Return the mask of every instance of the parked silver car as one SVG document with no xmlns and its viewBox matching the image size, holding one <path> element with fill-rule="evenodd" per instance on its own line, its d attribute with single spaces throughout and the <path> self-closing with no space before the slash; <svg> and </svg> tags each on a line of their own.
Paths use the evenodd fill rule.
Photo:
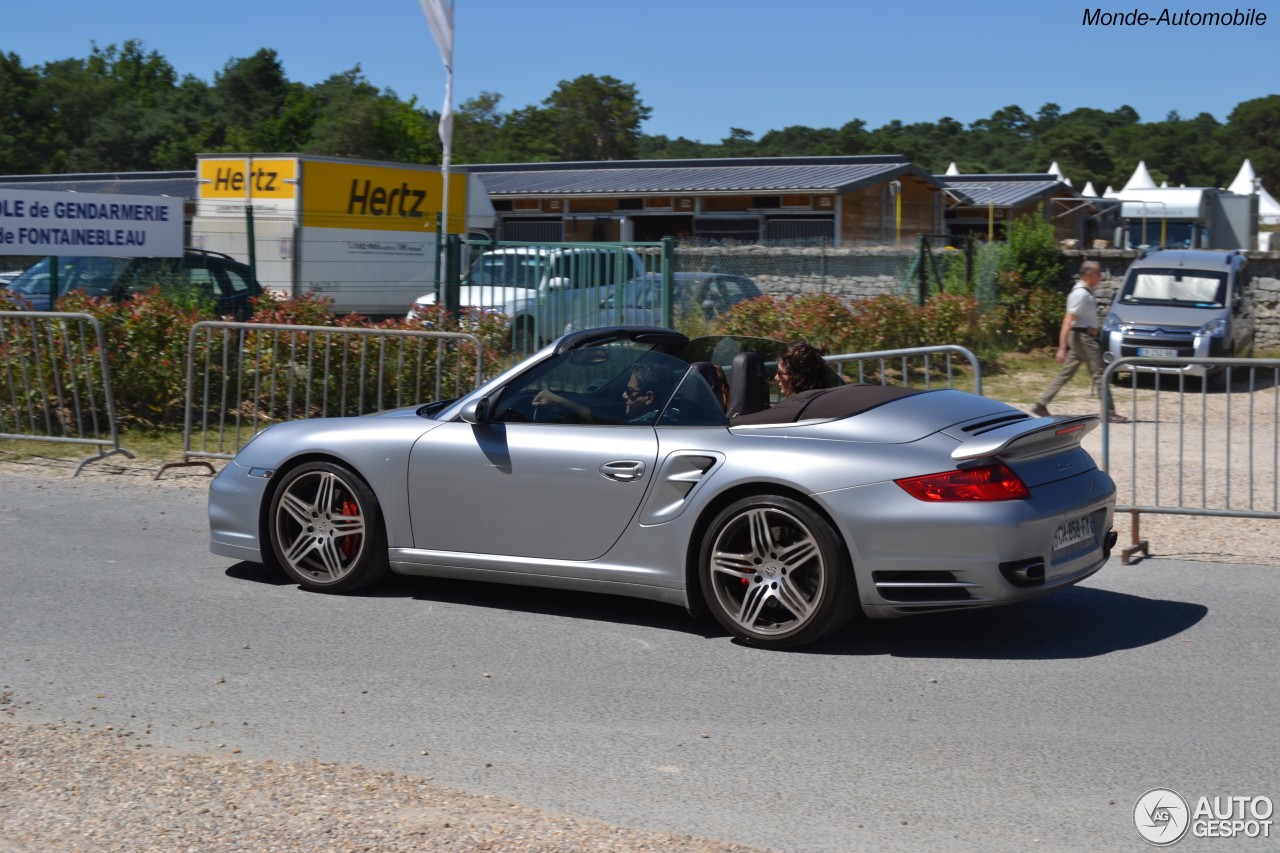
<svg viewBox="0 0 1280 853">
<path fill-rule="evenodd" d="M 1250 280 L 1247 258 L 1239 251 L 1189 250 L 1149 250 L 1134 260 L 1114 298 L 1102 328 L 1104 357 L 1108 363 L 1123 357 L 1180 358 L 1247 357 L 1253 353 L 1254 325 L 1248 293 Z M 1182 367 L 1159 367 L 1158 372 L 1179 372 L 1194 376 L 1204 376 L 1205 368 L 1199 364 Z"/>
<path fill-rule="evenodd" d="M 726 631 L 759 647 L 790 647 L 817 640 L 844 625 L 856 612 L 885 617 L 1012 603 L 1077 583 L 1103 566 L 1114 543 L 1115 486 L 1079 443 L 1098 422 L 1097 416 L 1033 418 L 1004 403 L 956 390 L 917 391 L 881 385 L 851 385 L 808 391 L 772 405 L 767 377 L 783 343 L 736 337 L 695 339 L 660 328 L 622 327 L 574 332 L 462 398 L 361 417 L 302 420 L 274 425 L 254 437 L 212 481 L 209 502 L 212 552 L 237 559 L 275 565 L 305 589 L 342 593 L 373 583 L 388 573 L 488 580 L 654 599 L 713 614 Z M 728 408 L 704 378 L 718 366 L 728 375 Z"/>
<path fill-rule="evenodd" d="M 760 297 L 762 293 L 755 281 L 748 276 L 711 272 L 677 272 L 672 274 L 671 310 L 675 320 L 693 317 L 711 319 L 728 311 L 739 302 Z M 596 325 L 663 325 L 662 275 L 649 273 L 628 282 L 602 301 Z"/>
<path fill-rule="evenodd" d="M 513 345 L 517 352 L 529 352 L 563 333 L 569 325 L 578 328 L 593 325 L 598 307 L 618 285 L 644 272 L 644 263 L 640 254 L 631 248 L 585 244 L 580 246 L 504 246 L 484 252 L 475 260 L 462 281 L 459 294 L 459 306 L 507 316 L 511 324 Z M 409 309 L 405 319 L 412 321 L 430 318 L 437 304 L 436 294 L 428 293 L 419 297 Z"/>
</svg>

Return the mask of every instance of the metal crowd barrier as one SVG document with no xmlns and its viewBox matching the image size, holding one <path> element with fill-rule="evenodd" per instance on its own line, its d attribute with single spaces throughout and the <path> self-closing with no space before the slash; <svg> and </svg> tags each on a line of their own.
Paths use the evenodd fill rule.
<svg viewBox="0 0 1280 853">
<path fill-rule="evenodd" d="M 77 477 L 86 464 L 115 455 L 135 456 L 121 446 L 110 377 L 104 331 L 97 319 L 88 314 L 59 312 L 0 311 L 0 439 L 25 440 L 97 446 L 98 452 L 79 461 L 72 474 Z"/>
<path fill-rule="evenodd" d="M 852 382 L 889 385 L 911 386 L 917 382 L 929 391 L 936 384 L 949 388 L 955 388 L 955 357 L 961 357 L 968 362 L 974 394 L 982 395 L 982 379 L 980 361 L 973 352 L 959 345 L 937 346 L 834 355 L 825 357 L 826 362 L 834 365 L 841 376 Z M 846 365 L 856 366 L 856 371 L 846 371 Z"/>
<path fill-rule="evenodd" d="M 1114 427 L 1104 419 L 1101 441 L 1103 466 L 1117 484 L 1117 512 L 1129 512 L 1132 517 L 1132 543 L 1122 550 L 1122 562 L 1127 565 L 1135 552 L 1149 557 L 1149 542 L 1140 536 L 1140 513 L 1280 519 L 1280 359 L 1123 357 L 1107 366 L 1101 381 L 1102 412 L 1115 400 L 1118 413 L 1129 417 L 1129 423 Z M 1115 374 L 1128 372 L 1130 377 L 1115 389 L 1126 389 L 1125 399 L 1117 400 L 1113 385 Z M 1127 439 L 1127 454 L 1112 451 L 1114 429 Z M 1187 375 L 1186 369 L 1220 371 L 1221 379 Z"/>
<path fill-rule="evenodd" d="M 385 329 L 203 321 L 192 327 L 188 346 L 183 461 L 162 464 L 155 477 L 174 467 L 201 466 L 215 470 L 209 459 L 230 459 L 255 433 L 274 423 L 301 418 L 356 416 L 463 394 L 477 387 L 483 377 L 483 347 L 478 337 L 464 333 Z"/>
</svg>

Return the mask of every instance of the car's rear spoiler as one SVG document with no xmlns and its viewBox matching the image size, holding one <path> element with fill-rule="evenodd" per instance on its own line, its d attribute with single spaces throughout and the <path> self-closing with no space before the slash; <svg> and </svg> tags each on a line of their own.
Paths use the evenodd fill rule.
<svg viewBox="0 0 1280 853">
<path fill-rule="evenodd" d="M 950 453 L 954 461 L 961 462 L 997 457 L 1008 459 L 1027 459 L 1058 452 L 1079 445 L 1083 437 L 1100 424 L 1100 416 L 1085 415 L 1022 419 L 989 429 L 982 429 L 982 424 L 967 424 L 947 430 L 948 434 L 963 442 Z"/>
</svg>

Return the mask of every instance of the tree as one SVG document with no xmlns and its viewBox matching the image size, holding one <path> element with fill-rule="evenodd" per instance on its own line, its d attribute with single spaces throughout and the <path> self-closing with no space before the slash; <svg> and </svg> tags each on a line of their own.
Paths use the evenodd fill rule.
<svg viewBox="0 0 1280 853">
<path fill-rule="evenodd" d="M 316 118 L 315 114 L 306 114 L 305 98 L 301 98 L 301 85 L 289 82 L 276 52 L 263 48 L 250 57 L 229 60 L 222 71 L 215 75 L 211 95 L 217 118 L 222 128 L 219 149 L 237 151 L 287 151 L 297 149 L 306 133 L 299 134 L 297 126 L 299 117 L 308 127 Z"/>
<path fill-rule="evenodd" d="M 1271 95 L 1239 103 L 1229 116 L 1223 132 L 1223 138 L 1240 162 L 1249 157 L 1258 176 L 1266 187 L 1273 191 L 1280 191 L 1280 107 L 1280 95 Z M 1233 170 L 1239 168 L 1239 162 L 1230 164 Z"/>
<path fill-rule="evenodd" d="M 1139 161 L 1145 161 L 1157 181 L 1166 181 L 1173 186 L 1224 186 L 1231 176 L 1226 173 L 1232 168 L 1227 162 L 1227 153 L 1220 144 L 1220 124 L 1211 114 L 1203 113 L 1191 120 L 1177 119 L 1131 125 L 1115 130 L 1107 138 L 1106 146 L 1123 173 L 1116 178 L 1122 183 L 1131 174 Z"/>
<path fill-rule="evenodd" d="M 1052 224 L 1043 218 L 1043 209 L 1038 209 L 1036 213 L 1020 216 L 1010 222 L 1007 231 L 1006 248 L 1002 255 L 1000 267 L 1002 280 L 1031 288 L 1053 288 L 1057 286 L 1065 267 L 1065 260 L 1056 242 Z"/>
<path fill-rule="evenodd" d="M 837 154 L 839 150 L 839 136 L 838 131 L 826 128 L 816 129 L 805 126 L 791 126 L 781 130 L 767 132 L 759 141 L 756 147 L 756 153 L 760 156 L 820 156 Z"/>
<path fill-rule="evenodd" d="M 652 110 L 640 101 L 634 84 L 625 84 L 610 76 L 583 75 L 572 81 L 561 81 L 556 89 L 543 103 L 550 113 L 558 130 L 560 160 L 618 160 L 635 159 L 638 145 L 640 125 L 651 116 Z"/>
<path fill-rule="evenodd" d="M 19 57 L 12 53 L 0 53 L 0 173 L 14 174 L 39 172 L 42 165 L 40 134 L 39 129 L 51 120 L 47 107 L 40 97 L 41 77 L 35 69 L 24 67 Z"/>
</svg>

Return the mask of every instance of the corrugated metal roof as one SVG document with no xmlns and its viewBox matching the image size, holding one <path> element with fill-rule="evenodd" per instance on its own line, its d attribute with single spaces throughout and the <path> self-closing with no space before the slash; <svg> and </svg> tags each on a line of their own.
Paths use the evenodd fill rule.
<svg viewBox="0 0 1280 853">
<path fill-rule="evenodd" d="M 963 205 L 1009 207 L 1017 207 L 1032 201 L 1055 197 L 1078 197 L 1080 193 L 1051 174 L 1045 173 L 1024 174 L 994 174 L 944 175 L 936 177 L 948 188 L 964 196 L 958 200 Z"/>
<path fill-rule="evenodd" d="M 464 167 L 479 176 L 491 196 L 544 195 L 623 195 L 685 193 L 844 192 L 911 173 L 940 187 L 942 183 L 900 156 L 830 158 L 749 158 L 726 160 L 637 161 L 586 163 L 476 165 Z"/>
<path fill-rule="evenodd" d="M 161 196 L 166 196 L 190 199 L 196 196 L 196 170 L 184 171 L 125 173 L 87 173 L 81 174 L 0 176 L 0 188 L 51 191 L 71 191 L 87 193 L 100 193 Z"/>
</svg>

